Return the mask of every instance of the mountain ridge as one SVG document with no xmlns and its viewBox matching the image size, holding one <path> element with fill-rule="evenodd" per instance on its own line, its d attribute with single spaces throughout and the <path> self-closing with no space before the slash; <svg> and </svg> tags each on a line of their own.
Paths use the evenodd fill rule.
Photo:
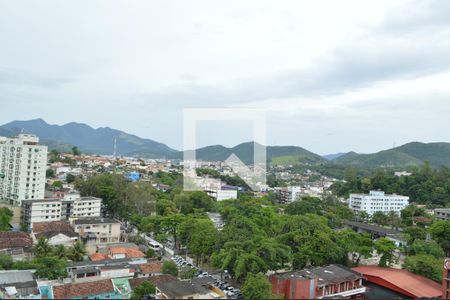
<svg viewBox="0 0 450 300">
<path fill-rule="evenodd" d="M 71 122 L 61 125 L 52 125 L 40 118 L 26 121 L 13 121 L 0 126 L 0 135 L 7 136 L 15 135 L 23 131 L 36 134 L 40 137 L 42 143 L 48 145 L 50 149 L 61 149 L 68 152 L 72 146 L 77 146 L 85 153 L 112 155 L 114 146 L 114 139 L 117 139 L 117 155 L 147 158 L 183 159 L 183 152 L 172 148 L 162 143 L 149 139 L 141 137 L 108 127 L 95 128 L 83 123 Z M 442 142 L 425 143 L 421 142 L 411 142 L 392 149 L 383 150 L 375 153 L 361 154 L 352 151 L 347 153 L 339 153 L 321 156 L 298 146 L 266 146 L 266 158 L 269 163 L 282 165 L 309 164 L 334 164 L 367 168 L 390 167 L 403 168 L 423 164 L 426 160 L 434 167 L 446 166 L 450 168 L 450 143 Z M 226 147 L 222 145 L 212 145 L 196 149 L 196 159 L 207 161 L 224 161 L 234 152 L 245 164 L 252 164 L 254 149 L 263 146 L 253 142 L 245 142 L 232 147 Z"/>
</svg>

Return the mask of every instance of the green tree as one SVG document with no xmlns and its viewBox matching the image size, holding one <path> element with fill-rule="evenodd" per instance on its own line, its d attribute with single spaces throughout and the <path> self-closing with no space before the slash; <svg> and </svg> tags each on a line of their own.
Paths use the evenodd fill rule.
<svg viewBox="0 0 450 300">
<path fill-rule="evenodd" d="M 165 274 L 173 275 L 174 276 L 178 276 L 178 272 L 177 265 L 172 261 L 164 261 L 162 268 L 162 272 Z"/>
<path fill-rule="evenodd" d="M 379 266 L 384 267 L 390 267 L 396 260 L 394 251 L 396 250 L 396 246 L 394 242 L 393 241 L 386 238 L 379 238 L 375 243 L 375 248 L 377 252 L 381 257 L 379 262 Z"/>
<path fill-rule="evenodd" d="M 214 250 L 214 247 L 217 241 L 217 236 L 218 232 L 213 223 L 208 219 L 195 219 L 189 218 L 180 225 L 180 234 L 182 242 L 186 243 L 188 248 L 196 257 L 197 263 L 204 258 L 209 258 Z"/>
<path fill-rule="evenodd" d="M 442 266 L 443 260 L 433 257 L 435 256 L 424 254 L 418 254 L 420 255 L 406 257 L 405 262 L 403 267 L 409 271 L 429 278 L 435 281 L 440 282 L 442 281 Z"/>
<path fill-rule="evenodd" d="M 417 240 L 409 246 L 409 254 L 412 255 L 418 255 L 423 254 L 430 255 L 436 258 L 444 258 L 445 254 L 442 248 L 434 241 L 429 241 Z"/>
<path fill-rule="evenodd" d="M 70 259 L 73 261 L 83 261 L 85 254 L 86 256 L 86 251 L 83 244 L 81 242 L 77 241 L 70 250 L 67 256 Z"/>
<path fill-rule="evenodd" d="M 449 256 L 450 252 L 450 221 L 442 220 L 437 220 L 430 226 L 429 230 L 433 238 L 443 249 Z"/>
<path fill-rule="evenodd" d="M 59 278 L 63 278 L 67 277 L 67 272 L 66 270 L 67 264 L 66 260 L 62 259 L 57 259 L 59 258 L 48 256 L 50 257 L 44 257 L 37 259 L 37 268 L 35 274 L 38 278 L 45 278 L 49 280 L 54 280 Z"/>
<path fill-rule="evenodd" d="M 46 172 L 46 178 L 54 178 L 55 176 L 55 171 L 52 169 L 47 169 Z"/>
<path fill-rule="evenodd" d="M 39 258 L 43 257 L 48 256 L 52 253 L 53 248 L 43 236 L 39 237 L 37 243 L 34 245 L 33 250 L 34 255 Z"/>
<path fill-rule="evenodd" d="M 58 189 L 63 187 L 63 183 L 61 181 L 57 180 L 52 183 L 52 187 L 57 188 L 58 188 Z"/>
<path fill-rule="evenodd" d="M 155 255 L 155 251 L 153 249 L 149 248 L 146 252 L 146 258 L 153 258 Z"/>
<path fill-rule="evenodd" d="M 136 300 L 140 299 L 144 299 L 145 297 L 149 298 L 150 295 L 154 295 L 156 292 L 156 287 L 151 283 L 147 281 L 144 281 L 138 286 L 134 289 L 132 295 L 130 299 L 136 299 Z"/>
<path fill-rule="evenodd" d="M 3 270 L 7 270 L 11 269 L 13 265 L 13 261 L 11 256 L 9 255 L 4 254 L 0 254 L 0 268 Z"/>
<path fill-rule="evenodd" d="M 76 178 L 76 176 L 70 173 L 69 172 L 66 176 L 66 182 L 69 183 L 69 184 L 74 182 Z"/>
<path fill-rule="evenodd" d="M 75 156 L 77 156 L 81 154 L 81 152 L 77 146 L 73 146 L 71 150 L 72 150 L 72 154 Z"/>
<path fill-rule="evenodd" d="M 11 230 L 11 226 L 10 223 L 13 216 L 13 212 L 9 209 L 5 207 L 1 207 L 0 210 L 0 231 L 9 231 Z"/>
<path fill-rule="evenodd" d="M 387 225 L 389 221 L 389 217 L 381 211 L 377 211 L 372 215 L 371 220 L 372 222 L 378 225 L 383 226 Z"/>
<path fill-rule="evenodd" d="M 257 299 L 268 299 L 275 298 L 271 291 L 272 286 L 265 275 L 261 273 L 254 274 L 250 273 L 247 277 L 242 288 L 242 293 L 245 299 L 250 299 L 248 300 Z"/>
<path fill-rule="evenodd" d="M 351 255 L 351 264 L 358 266 L 362 257 L 369 258 L 372 256 L 372 252 L 374 247 L 374 244 L 369 234 L 359 234 L 352 230 L 344 230 L 337 233 L 336 237 L 337 243 L 346 253 Z"/>
<path fill-rule="evenodd" d="M 54 249 L 54 252 L 55 256 L 59 258 L 60 259 L 65 258 L 67 254 L 65 246 L 61 244 L 57 245 Z"/>
</svg>

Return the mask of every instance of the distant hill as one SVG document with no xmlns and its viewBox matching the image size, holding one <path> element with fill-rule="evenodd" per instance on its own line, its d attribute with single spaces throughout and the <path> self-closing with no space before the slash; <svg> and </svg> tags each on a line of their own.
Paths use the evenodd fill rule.
<svg viewBox="0 0 450 300">
<path fill-rule="evenodd" d="M 340 153 L 331 154 L 323 155 L 322 157 L 326 159 L 327 160 L 334 160 L 348 153 L 344 153 L 338 152 Z"/>
<path fill-rule="evenodd" d="M 371 168 L 376 167 L 405 167 L 417 165 L 420 165 L 427 161 L 434 167 L 446 166 L 450 167 L 450 143 L 427 143 L 413 142 L 392 149 L 386 150 L 371 154 L 358 154 L 354 152 L 347 153 L 332 161 L 337 164 L 348 165 Z"/>
<path fill-rule="evenodd" d="M 95 129 L 85 124 L 77 123 L 72 122 L 64 125 L 51 125 L 40 119 L 26 121 L 14 121 L 1 126 L 2 131 L 18 133 L 22 131 L 38 135 L 44 144 L 46 144 L 51 148 L 69 147 L 71 145 L 77 145 L 83 152 L 109 155 L 113 154 L 114 139 L 117 138 L 117 154 L 120 155 L 130 156 L 137 155 L 148 158 L 170 158 L 179 156 L 179 151 L 172 149 L 164 144 L 148 139 L 143 139 L 125 132 L 107 127 L 103 127 Z"/>
<path fill-rule="evenodd" d="M 233 153 L 242 160 L 245 164 L 252 164 L 254 160 L 253 156 L 254 154 L 254 147 L 258 148 L 262 146 L 253 142 L 246 142 L 248 143 L 243 143 L 231 148 L 229 148 L 219 145 L 209 146 L 197 149 L 196 154 L 197 159 L 208 161 L 224 161 Z M 266 146 L 266 155 L 267 161 L 276 164 L 287 164 L 310 163 L 322 163 L 326 160 L 320 156 L 302 148 L 294 146 Z"/>
</svg>

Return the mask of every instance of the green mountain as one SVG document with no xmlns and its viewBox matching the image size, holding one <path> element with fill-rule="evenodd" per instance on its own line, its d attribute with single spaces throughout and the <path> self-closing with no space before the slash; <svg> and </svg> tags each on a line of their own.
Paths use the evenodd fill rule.
<svg viewBox="0 0 450 300">
<path fill-rule="evenodd" d="M 434 167 L 446 166 L 450 167 L 450 143 L 427 143 L 413 142 L 392 149 L 386 150 L 371 154 L 360 154 L 353 152 L 348 153 L 337 158 L 332 162 L 337 164 L 371 168 L 380 167 L 404 167 L 420 165 L 427 161 Z"/>
<path fill-rule="evenodd" d="M 95 129 L 85 124 L 75 123 L 74 122 L 63 125 L 51 125 L 40 119 L 27 121 L 14 121 L 1 126 L 0 129 L 6 132 L 12 132 L 16 134 L 22 132 L 32 133 L 39 136 L 43 144 L 47 145 L 52 149 L 70 149 L 72 144 L 78 146 L 83 152 L 109 155 L 113 154 L 114 144 L 116 138 L 117 155 L 138 156 L 149 158 L 171 158 L 179 156 L 179 151 L 172 149 L 164 144 L 149 139 L 145 139 L 114 129 L 107 127 L 103 127 Z"/>
<path fill-rule="evenodd" d="M 197 149 L 196 154 L 197 159 L 208 161 L 224 161 L 233 153 L 242 160 L 245 164 L 252 164 L 254 160 L 254 147 L 258 150 L 264 151 L 263 146 L 253 142 L 246 142 L 248 143 L 243 143 L 231 148 L 229 148 L 219 145 L 205 147 Z M 287 164 L 310 163 L 324 163 L 326 160 L 320 156 L 300 147 L 292 146 L 266 146 L 266 157 L 267 161 L 276 164 Z"/>
</svg>

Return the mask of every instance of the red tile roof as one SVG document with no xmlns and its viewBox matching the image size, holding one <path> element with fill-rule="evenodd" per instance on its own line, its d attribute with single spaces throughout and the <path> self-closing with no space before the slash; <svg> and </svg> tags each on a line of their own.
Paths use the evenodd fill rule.
<svg viewBox="0 0 450 300">
<path fill-rule="evenodd" d="M 99 253 L 95 253 L 89 256 L 89 257 L 91 261 L 98 261 L 105 260 L 109 258 L 107 254 Z"/>
<path fill-rule="evenodd" d="M 79 283 L 74 283 L 63 285 L 53 287 L 53 293 L 55 299 L 69 299 L 82 297 L 86 297 L 95 295 L 99 295 L 107 293 L 114 293 L 114 287 L 110 279 L 105 280 L 93 281 L 89 282 Z"/>
<path fill-rule="evenodd" d="M 33 245 L 33 241 L 29 234 L 24 232 L 0 232 L 0 249 L 20 248 L 25 247 L 30 247 Z"/>
<path fill-rule="evenodd" d="M 60 221 L 54 221 L 52 222 L 39 222 L 33 223 L 33 227 L 32 230 L 35 234 L 43 232 L 54 231 L 64 232 L 65 231 L 73 231 L 73 229 L 69 223 L 68 222 Z"/>
<path fill-rule="evenodd" d="M 422 297 L 426 298 L 439 297 L 442 295 L 441 286 L 440 284 L 422 276 L 404 270 L 374 266 L 362 266 L 353 268 L 351 269 L 355 271 L 361 273 L 371 282 L 382 285 L 385 283 L 390 286 L 390 285 L 394 286 L 396 291 L 403 294 L 414 298 L 418 298 Z"/>
<path fill-rule="evenodd" d="M 112 247 L 109 249 L 111 255 L 118 254 L 125 254 L 127 258 L 141 258 L 145 257 L 145 254 L 139 250 L 137 249 L 121 247 Z"/>
<path fill-rule="evenodd" d="M 156 261 L 158 262 L 149 262 L 144 264 L 140 264 L 138 265 L 142 272 L 142 273 L 147 274 L 162 273 L 162 267 L 163 263 L 160 261 Z"/>
</svg>

